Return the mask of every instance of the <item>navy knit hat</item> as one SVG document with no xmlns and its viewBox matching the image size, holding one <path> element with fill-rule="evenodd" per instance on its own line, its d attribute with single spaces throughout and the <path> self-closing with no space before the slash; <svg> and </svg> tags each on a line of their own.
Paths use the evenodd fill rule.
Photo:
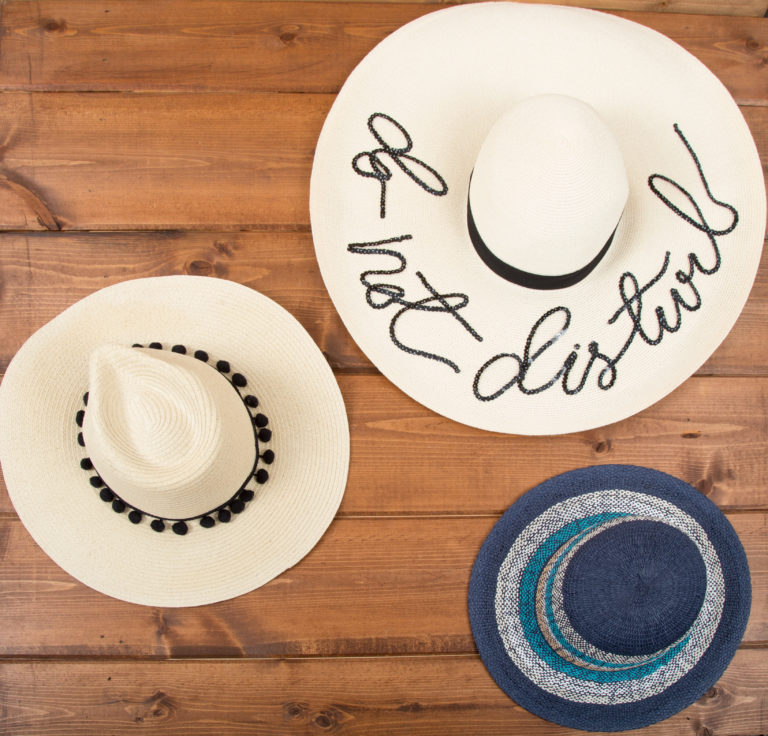
<svg viewBox="0 0 768 736">
<path fill-rule="evenodd" d="M 521 706 L 549 721 L 584 730 L 618 731 L 646 726 L 675 714 L 704 694 L 719 678 L 734 655 L 746 627 L 751 601 L 750 575 L 744 550 L 732 526 L 716 506 L 693 487 L 672 476 L 647 468 L 615 465 L 578 469 L 550 479 L 525 494 L 500 519 L 483 544 L 473 569 L 469 590 L 469 612 L 473 634 L 483 661 L 498 685 Z"/>
</svg>

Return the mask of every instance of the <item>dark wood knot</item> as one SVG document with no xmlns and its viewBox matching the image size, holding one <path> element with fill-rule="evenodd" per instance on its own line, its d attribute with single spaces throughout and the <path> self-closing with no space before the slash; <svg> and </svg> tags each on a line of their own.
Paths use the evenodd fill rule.
<svg viewBox="0 0 768 736">
<path fill-rule="evenodd" d="M 62 34 L 67 32 L 67 24 L 65 20 L 58 20 L 51 18 L 44 18 L 39 22 L 44 31 L 50 34 L 60 33 Z M 72 35 L 71 33 L 67 35 Z"/>
<path fill-rule="evenodd" d="M 191 275 L 210 275 L 213 270 L 213 265 L 209 262 L 201 259 L 197 259 L 190 262 L 186 265 L 186 272 Z"/>
<path fill-rule="evenodd" d="M 308 713 L 308 704 L 299 702 L 290 702 L 283 704 L 282 709 L 283 719 L 287 721 L 306 720 Z"/>
<path fill-rule="evenodd" d="M 418 702 L 409 702 L 398 706 L 397 710 L 403 712 L 415 713 L 423 710 L 423 706 Z"/>
<path fill-rule="evenodd" d="M 279 40 L 286 46 L 291 45 L 297 37 L 301 29 L 299 25 L 291 25 L 282 26 L 279 30 L 280 32 L 278 36 Z"/>
<path fill-rule="evenodd" d="M 317 712 L 313 715 L 311 723 L 316 729 L 327 732 L 328 731 L 333 730 L 337 723 L 336 715 L 333 710 L 322 710 Z"/>
<path fill-rule="evenodd" d="M 175 715 L 176 708 L 172 700 L 166 693 L 158 690 L 139 704 L 134 705 L 130 709 L 134 722 L 141 723 L 151 720 L 155 722 L 163 720 L 169 720 Z"/>
<path fill-rule="evenodd" d="M 597 454 L 606 454 L 611 451 L 612 447 L 612 443 L 610 439 L 606 439 L 598 442 L 594 446 L 594 452 Z"/>
<path fill-rule="evenodd" d="M 317 730 L 326 733 L 337 730 L 345 720 L 349 720 L 349 715 L 332 707 L 316 711 L 312 715 L 311 725 Z"/>
</svg>

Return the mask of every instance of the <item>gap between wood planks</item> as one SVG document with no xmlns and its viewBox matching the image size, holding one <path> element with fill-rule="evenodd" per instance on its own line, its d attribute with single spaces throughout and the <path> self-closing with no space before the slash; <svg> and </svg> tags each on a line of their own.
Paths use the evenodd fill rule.
<svg viewBox="0 0 768 736">
<path fill-rule="evenodd" d="M 331 661 L 336 662 L 346 660 L 360 661 L 369 660 L 375 661 L 390 660 L 432 660 L 440 658 L 453 660 L 458 659 L 481 659 L 478 651 L 450 652 L 437 652 L 370 654 L 310 655 L 286 654 L 278 656 L 253 656 L 231 657 L 216 656 L 206 657 L 195 656 L 189 657 L 172 657 L 132 655 L 118 655 L 108 654 L 96 656 L 91 654 L 81 656 L 71 655 L 29 656 L 25 655 L 13 656 L 0 656 L 0 664 L 28 664 L 38 662 L 48 664 L 98 664 L 108 661 L 118 661 L 142 662 L 151 664 L 180 663 L 188 664 L 201 663 L 209 664 L 218 662 L 227 663 L 254 663 L 263 662 L 271 664 L 286 660 L 294 662 L 309 661 Z M 753 641 L 740 643 L 738 650 L 760 650 L 768 648 L 768 641 Z"/>
</svg>

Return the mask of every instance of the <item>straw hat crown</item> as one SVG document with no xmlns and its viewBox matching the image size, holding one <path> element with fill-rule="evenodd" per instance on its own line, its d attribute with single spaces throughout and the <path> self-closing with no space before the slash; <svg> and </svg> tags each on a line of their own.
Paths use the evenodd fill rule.
<svg viewBox="0 0 768 736">
<path fill-rule="evenodd" d="M 236 390 L 217 370 L 192 357 L 166 351 L 107 345 L 97 348 L 91 355 L 89 367 L 89 396 L 83 424 L 83 435 L 87 452 L 102 479 L 126 501 L 135 507 L 158 516 L 184 518 L 203 513 L 226 501 L 248 476 L 254 466 L 256 447 L 250 416 Z"/>
<path fill-rule="evenodd" d="M 629 185 L 621 151 L 613 134 L 594 109 L 584 102 L 566 95 L 544 94 L 524 99 L 499 118 L 485 138 L 474 166 L 469 195 L 471 211 L 478 231 L 488 249 L 500 260 L 526 272 L 548 276 L 571 273 L 583 267 L 595 258 L 615 231 L 628 197 Z"/>
</svg>

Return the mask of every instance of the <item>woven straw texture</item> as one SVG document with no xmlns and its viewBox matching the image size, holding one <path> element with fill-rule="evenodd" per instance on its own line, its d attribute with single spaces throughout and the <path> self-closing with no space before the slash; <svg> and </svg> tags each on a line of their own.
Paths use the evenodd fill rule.
<svg viewBox="0 0 768 736">
<path fill-rule="evenodd" d="M 324 281 L 349 332 L 373 363 L 404 392 L 445 417 L 488 430 L 524 434 L 556 434 L 597 427 L 630 416 L 665 396 L 696 370 L 723 340 L 743 308 L 759 262 L 765 228 L 765 191 L 759 158 L 747 125 L 728 91 L 702 63 L 669 39 L 638 24 L 602 13 L 576 8 L 499 2 L 463 5 L 431 13 L 399 29 L 370 52 L 349 77 L 331 109 L 318 142 L 311 181 L 310 208 L 315 247 Z M 592 106 L 618 142 L 629 182 L 629 197 L 609 250 L 592 272 L 579 283 L 555 291 L 526 288 L 494 274 L 476 254 L 466 225 L 469 180 L 487 135 L 499 118 L 525 99 L 548 94 L 569 96 Z M 551 218 L 563 216 L 553 199 Z"/>
<path fill-rule="evenodd" d="M 734 655 L 746 627 L 751 601 L 750 577 L 745 553 L 733 528 L 717 507 L 687 483 L 657 471 L 631 466 L 601 466 L 572 471 L 556 477 L 529 491 L 505 513 L 484 542 L 472 572 L 469 593 L 469 611 L 473 634 L 484 663 L 500 687 L 521 706 L 550 721 L 584 730 L 616 731 L 643 727 L 677 713 L 705 693 L 719 678 Z"/>
<path fill-rule="evenodd" d="M 85 584 L 114 597 L 146 605 L 191 606 L 222 600 L 254 590 L 299 561 L 316 543 L 334 517 L 345 488 L 349 457 L 349 434 L 343 401 L 329 366 L 307 333 L 288 312 L 261 294 L 233 282 L 205 277 L 175 276 L 128 281 L 99 291 L 72 306 L 30 337 L 11 362 L 0 389 L 0 461 L 14 507 L 33 538 L 56 563 Z M 249 391 L 258 397 L 260 410 L 269 418 L 275 462 L 269 467 L 270 478 L 243 513 L 208 530 L 193 524 L 186 536 L 153 532 L 146 522 L 135 525 L 103 503 L 80 466 L 85 449 L 78 445 L 75 418 L 88 387 L 89 356 L 103 344 L 131 345 L 154 342 L 207 351 L 213 363 L 222 358 L 248 378 Z"/>
</svg>

